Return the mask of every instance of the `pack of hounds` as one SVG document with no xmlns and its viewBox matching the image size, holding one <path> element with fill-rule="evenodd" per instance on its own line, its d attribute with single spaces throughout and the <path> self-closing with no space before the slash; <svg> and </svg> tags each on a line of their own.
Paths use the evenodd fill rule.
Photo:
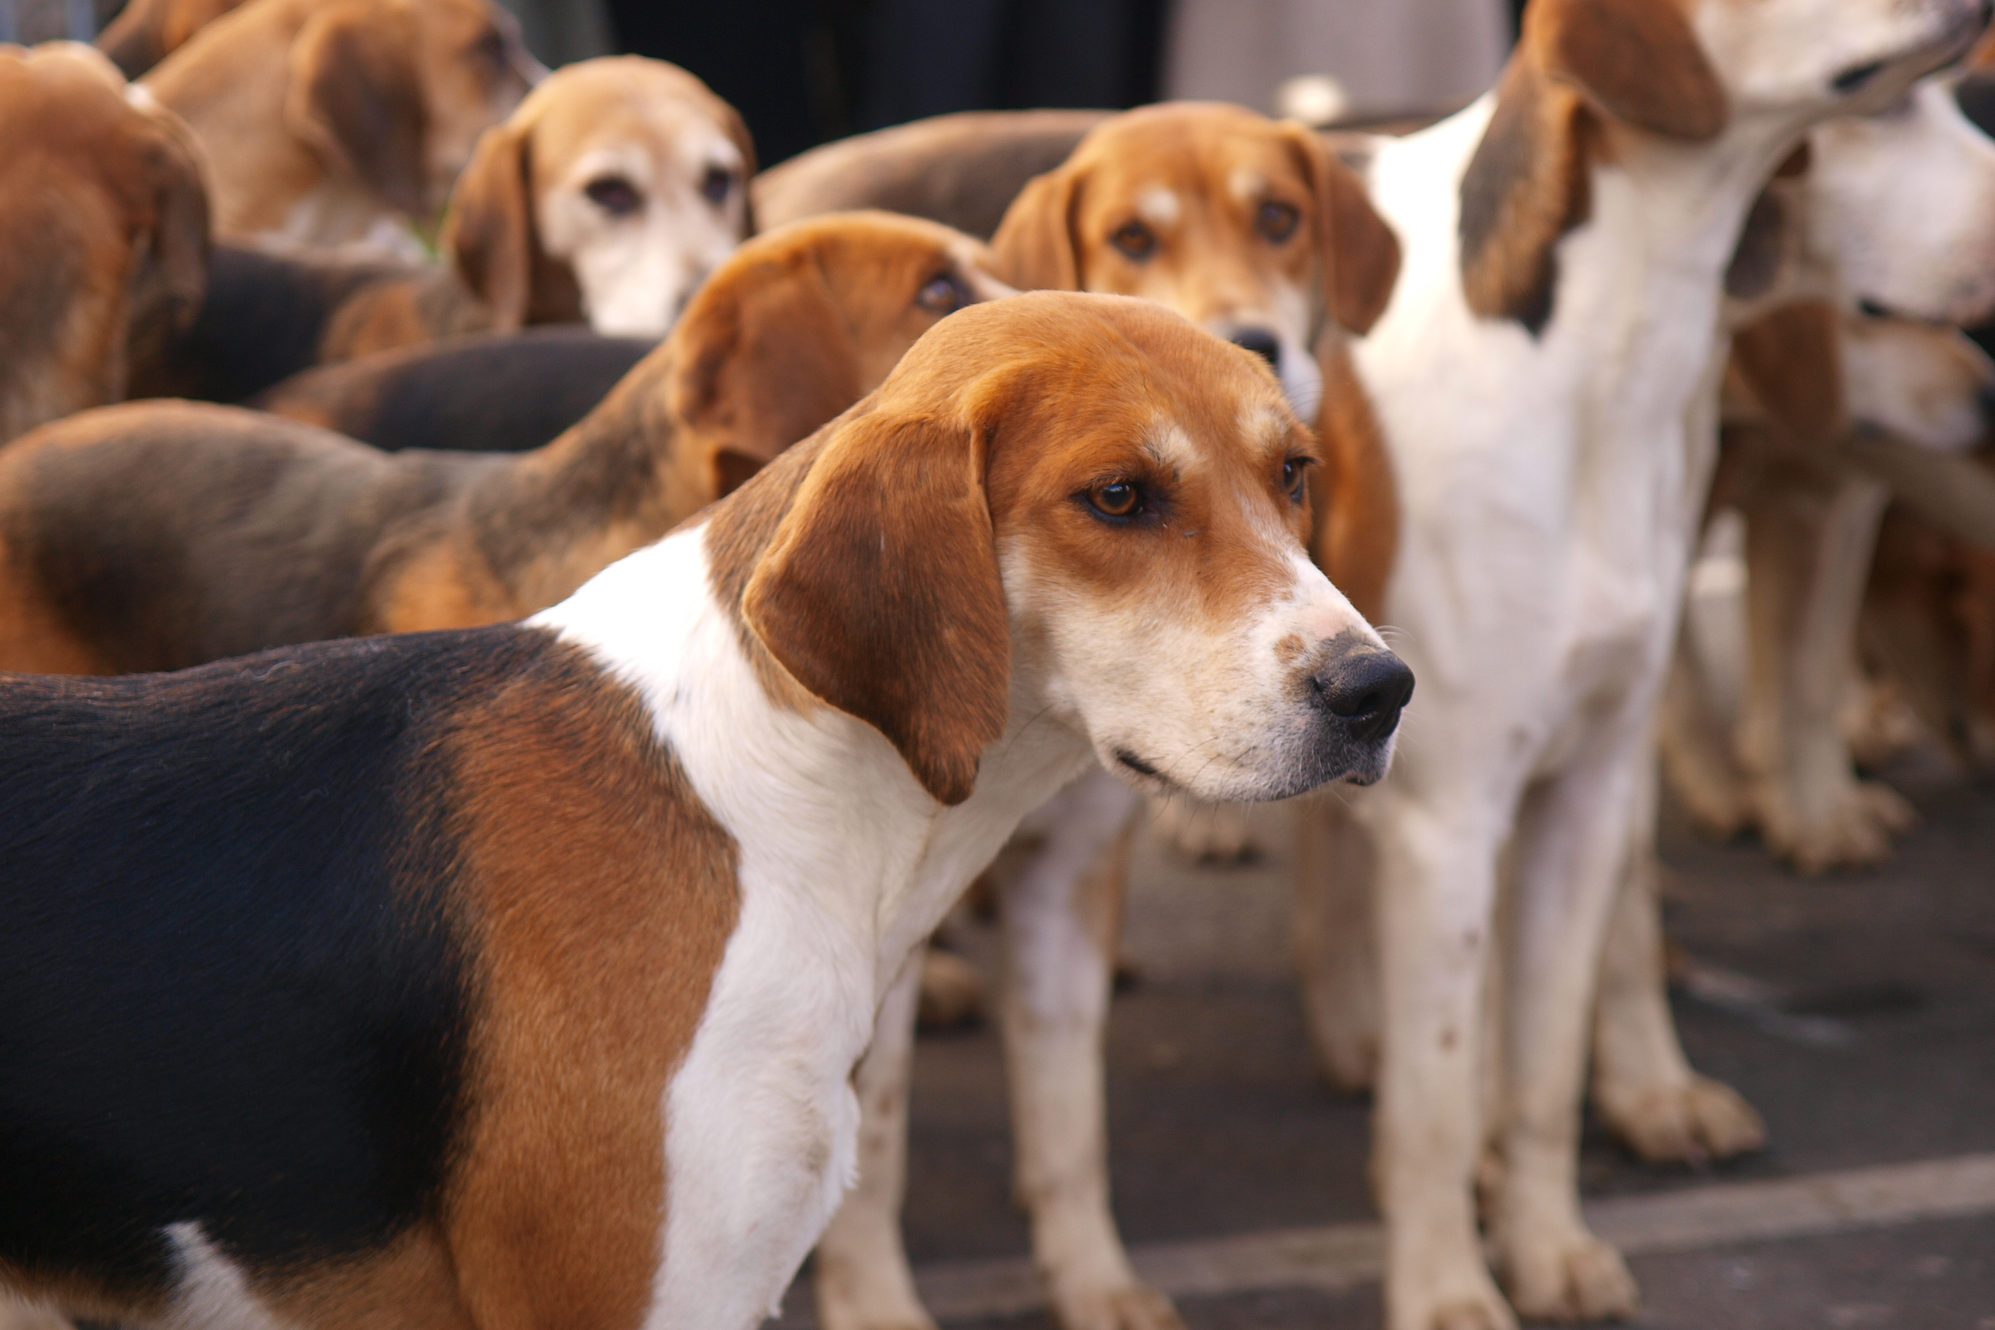
<svg viewBox="0 0 1995 1330">
<path fill-rule="evenodd" d="M 1179 1315 L 1132 1270 L 1108 1198 L 1102 1047 L 1133 834 L 1153 801 L 1161 834 L 1198 858 L 1297 836 L 1293 942 L 1314 1051 L 1338 1086 L 1372 1090 L 1390 1330 L 1482 1330 L 1633 1315 L 1637 1284 L 1580 1213 L 1577 1150 L 1584 1103 L 1646 1160 L 1707 1162 L 1764 1144 L 1753 1107 L 1688 1064 L 1671 1022 L 1653 865 L 1659 782 L 1715 833 L 1751 830 L 1805 871 L 1878 861 L 1912 813 L 1858 765 L 1922 735 L 1972 766 L 1995 755 L 1995 472 L 1975 456 L 1995 415 L 1995 370 L 1962 330 L 1995 315 L 1995 66 L 1987 0 L 1534 0 L 1501 81 L 1464 110 L 1389 130 L 1307 127 L 1216 104 L 954 115 L 833 143 L 761 173 L 743 119 L 688 71 L 630 56 L 544 70 L 491 0 L 134 0 L 96 46 L 0 47 L 0 1225 L 0 1318 L 195 1327 L 754 1327 L 814 1250 L 818 1323 L 830 1330 L 928 1327 L 900 1235 L 908 1083 L 921 995 L 964 980 L 926 941 L 979 878 L 997 900 L 1007 955 L 999 1011 L 1034 1258 L 1064 1330 L 1174 1330 Z M 1707 529 L 1743 516 L 1747 670 L 1733 706 L 1680 626 Z"/>
</svg>

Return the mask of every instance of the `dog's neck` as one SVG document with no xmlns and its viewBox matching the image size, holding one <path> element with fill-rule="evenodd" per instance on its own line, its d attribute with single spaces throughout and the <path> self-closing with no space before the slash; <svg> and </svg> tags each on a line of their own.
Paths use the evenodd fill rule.
<svg viewBox="0 0 1995 1330">
<path fill-rule="evenodd" d="M 975 790 L 962 804 L 947 808 L 930 796 L 879 731 L 812 698 L 763 651 L 742 618 L 741 597 L 756 556 L 772 537 L 794 490 L 771 476 L 703 519 L 603 571 L 570 599 L 532 620 L 585 647 L 645 699 L 660 738 L 670 746 L 702 801 L 738 843 L 744 893 L 768 892 L 800 921 L 802 945 L 852 974 L 851 1036 L 856 1054 L 870 1033 L 874 1009 L 918 942 L 929 933 L 1024 817 L 1094 761 L 1085 741 L 1063 726 L 1035 720 L 1045 709 L 1030 669 L 1015 670 L 1008 731 L 985 755 Z"/>
<path fill-rule="evenodd" d="M 670 346 L 648 356 L 591 413 L 547 446 L 492 469 L 475 483 L 459 513 L 488 572 L 522 615 L 559 602 L 611 563 L 657 540 L 716 497 L 711 468 L 703 467 L 698 440 L 670 408 L 668 387 L 677 357 Z"/>
</svg>

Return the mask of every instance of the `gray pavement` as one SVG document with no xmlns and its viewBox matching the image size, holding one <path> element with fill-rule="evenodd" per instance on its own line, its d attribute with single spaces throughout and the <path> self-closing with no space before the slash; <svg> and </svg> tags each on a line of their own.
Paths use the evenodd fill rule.
<svg viewBox="0 0 1995 1330">
<path fill-rule="evenodd" d="M 1674 999 L 1686 1044 L 1698 1067 L 1735 1085 L 1767 1116 L 1773 1143 L 1764 1155 L 1715 1173 L 1658 1172 L 1635 1164 L 1590 1132 L 1582 1172 L 1599 1224 L 1628 1243 L 1647 1304 L 1640 1324 L 1660 1330 L 1812 1330 L 1816 1327 L 1995 1330 L 1995 784 L 1966 785 L 1935 759 L 1917 755 L 1889 773 L 1924 818 L 1885 869 L 1807 880 L 1786 872 L 1755 844 L 1710 845 L 1671 821 L 1664 836 L 1669 930 L 1690 961 Z M 1373 1327 L 1380 1323 L 1366 1166 L 1368 1106 L 1333 1095 L 1314 1074 L 1288 971 L 1286 867 L 1279 859 L 1230 870 L 1191 870 L 1146 846 L 1139 856 L 1124 946 L 1143 977 L 1116 1005 L 1109 1038 L 1112 1168 L 1117 1212 L 1140 1265 L 1178 1275 L 1191 1327 Z M 917 1059 L 908 1229 L 911 1254 L 950 1325 L 1037 1330 L 1052 1323 L 1035 1305 L 1024 1223 L 1010 1201 L 1006 1101 L 995 1035 L 988 1029 L 923 1039 Z M 972 956 L 989 957 L 990 936 L 976 927 L 961 933 Z M 787 1319 L 806 1320 L 808 1290 L 795 1290 Z M 1225 1253 L 1208 1280 L 1200 1261 Z"/>
</svg>

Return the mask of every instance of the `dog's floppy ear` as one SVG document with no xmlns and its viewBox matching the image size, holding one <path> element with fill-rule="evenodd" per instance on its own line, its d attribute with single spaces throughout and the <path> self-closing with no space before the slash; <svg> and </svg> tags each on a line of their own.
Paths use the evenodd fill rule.
<svg viewBox="0 0 1995 1330">
<path fill-rule="evenodd" d="M 1734 335 L 1730 369 L 1772 426 L 1781 442 L 1811 448 L 1831 446 L 1847 432 L 1839 336 L 1839 315 L 1833 306 L 1821 300 L 1782 304 Z"/>
<path fill-rule="evenodd" d="M 1369 331 L 1389 304 L 1402 258 L 1397 236 L 1374 207 L 1359 177 L 1334 156 L 1327 142 L 1303 125 L 1291 123 L 1282 127 L 1303 162 L 1315 200 L 1318 253 L 1324 269 L 1329 311 L 1340 327 L 1361 335 Z"/>
<path fill-rule="evenodd" d="M 871 385 L 860 382 L 859 350 L 814 256 L 804 251 L 728 263 L 698 292 L 670 334 L 672 373 L 667 399 L 676 418 L 710 449 L 717 483 L 743 479 L 743 460 L 758 458 L 764 463 L 816 430 L 862 397 Z M 734 462 L 722 462 L 723 451 L 735 454 Z"/>
<path fill-rule="evenodd" d="M 1527 41 L 1542 40 L 1549 75 L 1574 84 L 1594 107 L 1620 122 L 1669 138 L 1694 141 L 1716 137 L 1728 120 L 1727 98 L 1681 6 L 1664 0 L 1536 0 L 1527 13 Z"/>
<path fill-rule="evenodd" d="M 501 123 L 483 132 L 471 160 L 453 188 L 442 244 L 462 282 L 492 311 L 494 330 L 513 331 L 524 327 L 529 319 L 533 279 L 534 227 L 529 181 L 528 137 L 513 126 Z"/>
<path fill-rule="evenodd" d="M 425 112 L 415 59 L 416 35 L 408 12 L 350 3 L 330 5 L 316 12 L 300 31 L 291 48 L 284 115 L 293 132 L 329 162 L 357 176 L 404 214 L 420 219 L 426 206 Z"/>
<path fill-rule="evenodd" d="M 895 414 L 878 407 L 856 413 L 833 428 L 748 584 L 742 603 L 745 622 L 778 663 L 815 697 L 875 727 L 893 744 L 923 787 L 944 805 L 957 805 L 972 794 L 982 753 L 1001 736 L 1006 718 L 1010 668 L 1009 626 L 985 484 L 988 442 L 981 430 L 939 414 Z"/>
<path fill-rule="evenodd" d="M 146 192 L 140 227 L 144 248 L 134 280 L 134 317 L 157 318 L 170 330 L 184 329 L 196 316 L 206 292 L 211 238 L 209 198 L 204 160 L 196 140 L 178 117 L 160 107 L 150 111 L 157 131 L 145 150 L 146 167 L 141 183 Z"/>
<path fill-rule="evenodd" d="M 1009 284 L 1022 289 L 1079 290 L 1081 286 L 1079 239 L 1074 230 L 1080 173 L 1070 163 L 1031 179 L 1009 206 L 991 242 L 998 275 Z"/>
</svg>

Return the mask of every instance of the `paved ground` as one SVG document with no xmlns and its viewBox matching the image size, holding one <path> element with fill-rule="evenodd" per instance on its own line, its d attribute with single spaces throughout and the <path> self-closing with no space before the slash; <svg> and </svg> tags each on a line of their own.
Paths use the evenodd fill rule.
<svg viewBox="0 0 1995 1330">
<path fill-rule="evenodd" d="M 1626 1161 L 1605 1140 L 1588 1140 L 1584 1173 L 1603 1228 L 1628 1245 L 1655 1330 L 1812 1330 L 1816 1327 L 1995 1330 L 1995 785 L 1965 786 L 1934 761 L 1915 758 L 1891 773 L 1925 817 L 1888 869 L 1811 881 L 1788 875 L 1754 844 L 1714 846 L 1673 825 L 1665 838 L 1671 934 L 1696 962 L 1676 1006 L 1693 1061 L 1743 1091 L 1769 1119 L 1769 1153 L 1716 1175 L 1659 1174 Z M 1379 1324 L 1375 1239 L 1366 1184 L 1367 1107 L 1335 1097 L 1313 1076 L 1287 968 L 1285 876 L 1281 863 L 1204 873 L 1178 867 L 1149 847 L 1141 858 L 1126 944 L 1144 982 L 1117 1002 L 1109 1044 L 1116 1210 L 1143 1266 L 1195 1295 L 1180 1299 L 1192 1327 L 1371 1327 Z M 915 1093 L 909 1244 L 948 1325 L 1033 1330 L 1051 1324 L 1034 1305 L 1024 1225 L 1009 1202 L 1005 1099 L 995 1039 L 988 1029 L 922 1042 Z M 809 1306 L 801 1290 L 789 1299 L 793 1319 Z"/>
</svg>

